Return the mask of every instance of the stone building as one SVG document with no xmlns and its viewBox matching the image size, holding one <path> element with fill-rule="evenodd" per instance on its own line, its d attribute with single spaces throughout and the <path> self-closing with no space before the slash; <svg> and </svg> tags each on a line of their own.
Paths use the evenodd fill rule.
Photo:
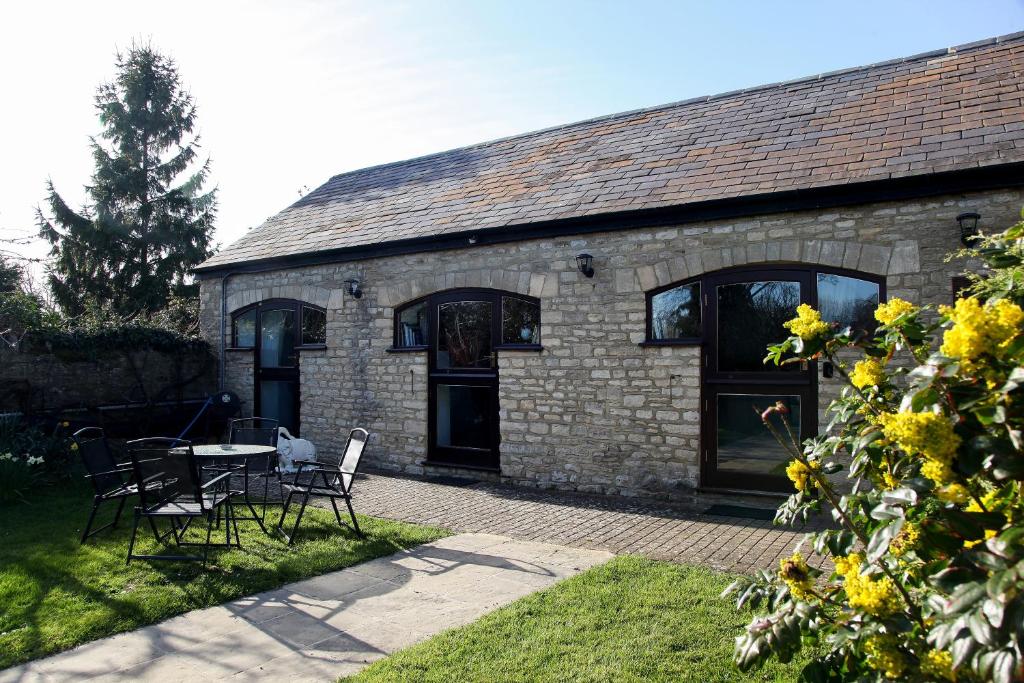
<svg viewBox="0 0 1024 683">
<path fill-rule="evenodd" d="M 868 327 L 875 303 L 893 295 L 924 303 L 948 303 L 967 264 L 944 258 L 961 246 L 960 214 L 980 214 L 981 229 L 1011 225 L 1024 205 L 1023 33 L 889 62 L 620 114 L 338 175 L 200 266 L 203 332 L 222 356 L 221 381 L 259 415 L 274 417 L 323 449 L 337 448 L 350 426 L 363 425 L 374 433 L 367 457 L 372 466 L 414 474 L 465 473 L 527 485 L 632 495 L 682 496 L 696 488 L 784 491 L 784 457 L 759 425 L 753 409 L 785 400 L 799 433 L 812 436 L 824 425 L 822 409 L 840 386 L 825 363 L 781 370 L 762 365 L 765 345 L 786 336 L 781 327 L 801 301 L 813 304 L 832 320 Z"/>
</svg>

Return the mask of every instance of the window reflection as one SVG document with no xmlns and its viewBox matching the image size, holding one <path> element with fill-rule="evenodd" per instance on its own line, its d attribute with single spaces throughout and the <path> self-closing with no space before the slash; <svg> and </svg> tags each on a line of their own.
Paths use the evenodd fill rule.
<svg viewBox="0 0 1024 683">
<path fill-rule="evenodd" d="M 303 306 L 302 311 L 302 344 L 307 345 L 326 344 L 326 312 L 315 308 Z"/>
<path fill-rule="evenodd" d="M 700 282 L 693 282 L 657 294 L 651 297 L 651 337 L 655 340 L 682 339 L 699 337 L 701 333 Z"/>
<path fill-rule="evenodd" d="M 795 395 L 751 395 L 722 393 L 717 396 L 717 467 L 719 471 L 746 474 L 785 476 L 785 468 L 792 457 L 776 440 L 761 421 L 759 412 L 780 402 L 788 408 L 788 413 L 773 419 L 787 419 L 794 434 L 801 434 L 800 411 L 800 397 Z"/>
<path fill-rule="evenodd" d="M 800 283 L 793 281 L 759 281 L 718 285 L 718 369 L 725 372 L 744 371 L 762 371 L 766 369 L 763 363 L 767 346 L 785 340 L 789 335 L 783 324 L 794 317 L 800 301 Z M 780 366 L 785 370 L 793 370 L 798 367 L 794 364 Z"/>
<path fill-rule="evenodd" d="M 486 368 L 492 365 L 491 351 L 492 335 L 492 303 L 488 301 L 460 301 L 438 305 L 437 367 L 442 369 L 455 368 Z"/>
<path fill-rule="evenodd" d="M 233 323 L 233 341 L 232 343 L 235 348 L 251 348 L 255 346 L 256 334 L 256 325 L 257 309 L 252 309 L 235 317 Z"/>
<path fill-rule="evenodd" d="M 825 273 L 817 273 L 818 303 L 823 320 L 839 323 L 842 328 L 848 326 L 858 331 L 872 332 L 875 328 L 874 312 L 879 303 L 880 294 L 878 283 L 840 275 Z"/>
<path fill-rule="evenodd" d="M 293 309 L 277 309 L 263 312 L 260 325 L 260 363 L 262 367 L 292 367 L 296 365 L 297 357 L 294 350 L 296 333 L 294 319 L 295 315 Z"/>
<path fill-rule="evenodd" d="M 502 297 L 502 344 L 540 344 L 540 308 L 537 303 L 513 297 Z"/>
</svg>

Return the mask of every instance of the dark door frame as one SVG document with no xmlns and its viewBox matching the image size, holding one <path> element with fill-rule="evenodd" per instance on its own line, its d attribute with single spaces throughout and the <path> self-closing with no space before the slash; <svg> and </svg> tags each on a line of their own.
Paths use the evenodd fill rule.
<svg viewBox="0 0 1024 683">
<path fill-rule="evenodd" d="M 294 388 L 294 398 L 292 419 L 295 427 L 292 431 L 294 436 L 300 436 L 301 428 L 301 415 L 300 350 L 304 348 L 323 348 L 323 345 L 303 345 L 303 308 L 310 308 L 325 314 L 324 308 L 298 300 L 277 298 L 260 301 L 236 310 L 231 314 L 232 324 L 232 343 L 234 348 L 238 348 L 234 328 L 235 319 L 252 311 L 256 312 L 253 350 L 253 416 L 262 416 L 261 381 L 290 381 Z M 291 355 L 296 359 L 293 367 L 272 367 L 264 368 L 261 361 L 262 351 L 262 318 L 265 311 L 288 310 L 292 312 L 295 329 L 294 342 Z"/>
<path fill-rule="evenodd" d="M 758 475 L 720 474 L 717 470 L 717 396 L 722 393 L 757 393 L 801 396 L 801 441 L 818 434 L 818 383 L 817 362 L 811 361 L 797 371 L 723 372 L 717 370 L 717 284 L 766 280 L 795 280 L 801 282 L 801 302 L 818 309 L 817 274 L 824 273 L 845 276 L 878 284 L 880 302 L 887 300 L 885 277 L 853 270 L 807 264 L 763 264 L 753 266 L 744 266 L 712 272 L 690 280 L 701 282 L 701 298 L 702 330 L 701 353 L 700 486 L 710 488 L 789 492 L 793 488 L 786 478 Z M 658 290 L 653 293 L 681 285 L 684 281 Z"/>
<path fill-rule="evenodd" d="M 428 439 L 427 460 L 428 464 L 450 465 L 464 468 L 496 471 L 500 470 L 500 436 L 499 423 L 497 349 L 501 339 L 501 296 L 508 293 L 485 289 L 459 289 L 440 292 L 427 297 L 428 331 Z M 437 361 L 440 331 L 438 317 L 439 305 L 461 301 L 481 301 L 491 304 L 491 365 L 486 368 L 438 368 Z M 460 448 L 439 446 L 437 442 L 437 387 L 440 383 L 465 386 L 484 386 L 490 389 L 491 447 L 487 449 Z"/>
</svg>

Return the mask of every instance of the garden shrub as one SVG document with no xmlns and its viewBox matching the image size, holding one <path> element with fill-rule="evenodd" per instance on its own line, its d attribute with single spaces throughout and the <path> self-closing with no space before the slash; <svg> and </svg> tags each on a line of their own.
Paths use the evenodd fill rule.
<svg viewBox="0 0 1024 683">
<path fill-rule="evenodd" d="M 75 446 L 67 435 L 68 422 L 58 423 L 50 430 L 17 416 L 0 416 L 0 503 L 27 499 L 27 493 L 35 486 L 50 483 L 69 476 L 75 463 Z"/>
<path fill-rule="evenodd" d="M 822 322 L 817 312 L 804 305 L 788 327 L 795 335 L 770 349 L 766 362 L 787 363 L 816 360 L 833 362 L 849 384 L 829 408 L 831 421 L 825 435 L 798 444 L 782 405 L 764 408 L 761 419 L 793 457 L 787 471 L 797 491 L 778 509 L 776 523 L 792 524 L 827 505 L 838 527 L 809 535 L 815 553 L 830 557 L 834 570 L 816 571 L 798 552 L 782 561 L 778 569 L 736 581 L 724 594 L 736 596 L 739 605 L 762 605 L 769 613 L 756 617 L 736 640 L 735 661 L 745 671 L 773 656 L 787 662 L 804 643 L 817 643 L 822 653 L 802 670 L 802 680 L 1024 681 L 1024 503 L 1022 499 L 1024 402 L 1024 222 L 992 238 L 985 238 L 971 253 L 989 266 L 984 278 L 975 277 L 969 295 L 936 310 L 893 298 L 876 309 L 877 331 L 866 336 Z M 844 467 L 847 462 L 853 491 L 842 494 L 828 476 Z M 852 368 L 837 357 L 858 353 Z"/>
</svg>

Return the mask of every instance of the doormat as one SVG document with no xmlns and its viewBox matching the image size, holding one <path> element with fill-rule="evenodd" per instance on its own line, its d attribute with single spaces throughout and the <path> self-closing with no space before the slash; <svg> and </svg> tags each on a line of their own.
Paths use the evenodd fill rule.
<svg viewBox="0 0 1024 683">
<path fill-rule="evenodd" d="M 430 483 L 449 486 L 464 487 L 480 483 L 477 481 L 472 479 L 450 476 L 430 476 L 426 477 L 423 477 L 422 480 Z"/>
<path fill-rule="evenodd" d="M 776 513 L 775 509 L 757 508 L 725 504 L 714 504 L 704 510 L 704 514 L 720 516 L 744 518 L 760 520 L 773 521 Z"/>
</svg>

